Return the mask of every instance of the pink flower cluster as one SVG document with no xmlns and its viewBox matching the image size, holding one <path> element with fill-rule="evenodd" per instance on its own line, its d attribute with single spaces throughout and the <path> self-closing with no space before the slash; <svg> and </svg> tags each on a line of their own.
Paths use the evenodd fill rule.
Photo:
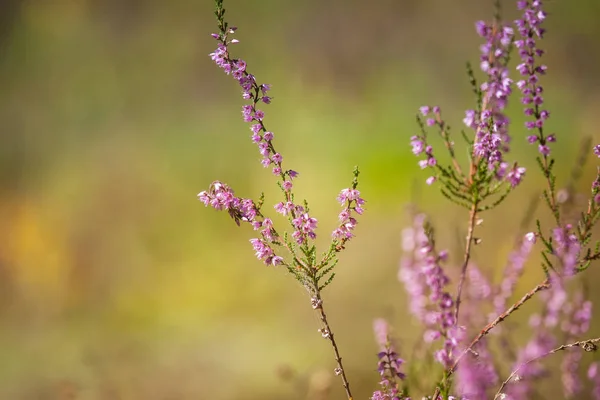
<svg viewBox="0 0 600 400">
<path fill-rule="evenodd" d="M 272 87 L 268 84 L 258 84 L 254 75 L 247 72 L 247 64 L 244 60 L 229 58 L 228 45 L 239 42 L 235 39 L 229 40 L 221 35 L 213 34 L 212 36 L 219 41 L 217 49 L 209 56 L 227 75 L 232 75 L 242 88 L 242 97 L 246 100 L 251 100 L 251 104 L 243 105 L 242 110 L 242 116 L 244 121 L 252 124 L 250 128 L 252 132 L 251 139 L 258 147 L 262 157 L 261 164 L 265 167 L 272 167 L 273 173 L 282 178 L 282 186 L 286 191 L 290 191 L 292 187 L 292 179 L 298 176 L 298 172 L 291 170 L 283 171 L 282 166 L 283 158 L 281 154 L 276 151 L 272 143 L 274 136 L 273 132 L 267 130 L 264 124 L 265 112 L 257 107 L 258 103 L 271 104 L 272 98 L 267 94 Z M 227 33 L 232 35 L 236 30 L 236 28 L 230 28 Z"/>
<path fill-rule="evenodd" d="M 337 198 L 338 201 L 344 208 L 338 216 L 340 224 L 333 232 L 332 235 L 334 241 L 344 243 L 351 239 L 355 235 L 352 233 L 358 221 L 351 215 L 354 213 L 362 215 L 364 211 L 363 206 L 365 202 L 360 196 L 360 192 L 356 189 L 348 188 L 341 191 Z"/>
<path fill-rule="evenodd" d="M 425 224 L 427 219 L 421 214 L 415 217 L 413 227 L 403 233 L 411 238 L 405 237 L 405 250 L 407 254 L 401 263 L 400 277 L 406 287 L 407 292 L 411 294 L 410 302 L 417 301 L 411 305 L 411 311 L 419 313 L 415 315 L 428 327 L 423 337 L 426 342 L 432 342 L 441 338 L 444 340 L 443 348 L 435 352 L 435 359 L 447 368 L 454 363 L 454 354 L 462 335 L 462 330 L 456 327 L 454 314 L 455 304 L 454 300 L 448 291 L 449 279 L 442 267 L 442 263 L 447 260 L 448 253 L 444 251 L 437 253 L 427 234 Z"/>
<path fill-rule="evenodd" d="M 513 29 L 508 26 L 496 26 L 497 23 L 489 24 L 479 20 L 476 24 L 476 32 L 487 41 L 481 47 L 480 68 L 487 76 L 487 80 L 480 87 L 482 97 L 481 112 L 474 110 L 467 110 L 464 121 L 466 125 L 476 131 L 475 140 L 473 147 L 474 154 L 487 160 L 490 170 L 503 161 L 503 153 L 508 151 L 508 144 L 510 140 L 508 133 L 508 125 L 510 121 L 504 112 L 511 92 L 512 78 L 510 80 L 506 61 L 513 39 Z"/>
<path fill-rule="evenodd" d="M 269 218 L 260 219 L 261 215 L 255 204 L 252 200 L 236 197 L 233 190 L 229 186 L 218 181 L 214 181 L 210 186 L 208 191 L 203 191 L 198 194 L 198 199 L 206 206 L 210 206 L 217 210 L 226 210 L 238 225 L 242 222 L 246 222 L 251 224 L 255 230 L 260 230 L 262 239 L 251 239 L 250 241 L 255 251 L 256 257 L 267 265 L 277 266 L 284 263 L 283 258 L 275 254 L 271 244 L 277 244 L 279 237 L 273 227 L 272 222 Z"/>
</svg>

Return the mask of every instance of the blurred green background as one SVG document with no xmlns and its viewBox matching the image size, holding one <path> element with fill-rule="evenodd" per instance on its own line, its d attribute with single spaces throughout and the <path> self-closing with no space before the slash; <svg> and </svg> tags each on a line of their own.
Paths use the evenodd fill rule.
<svg viewBox="0 0 600 400">
<path fill-rule="evenodd" d="M 254 233 L 198 202 L 195 195 L 216 179 L 229 183 L 240 197 L 256 197 L 265 190 L 268 206 L 280 200 L 272 173 L 259 166 L 259 156 L 240 113 L 242 102 L 237 84 L 214 66 L 208 56 L 216 44 L 209 34 L 215 31 L 212 1 L 103 0 L 2 1 L 0 8 L 0 225 L 0 399 L 317 399 L 331 388 L 331 398 L 342 398 L 329 347 L 317 332 L 318 322 L 301 287 L 281 270 L 265 267 L 255 259 L 249 241 Z M 477 64 L 479 40 L 474 31 L 474 21 L 491 17 L 492 1 L 399 0 L 359 1 L 225 0 L 228 22 L 239 27 L 236 55 L 245 59 L 260 82 L 273 84 L 273 104 L 264 108 L 286 166 L 300 171 L 296 193 L 308 199 L 319 222 L 323 245 L 334 226 L 339 207 L 334 196 L 350 184 L 353 165 L 361 166 L 360 189 L 368 203 L 355 237 L 341 257 L 337 278 L 325 294 L 326 305 L 357 398 L 366 398 L 377 386 L 375 346 L 371 330 L 372 318 L 383 316 L 391 320 L 407 354 L 419 331 L 407 314 L 404 289 L 396 279 L 402 228 L 407 224 L 406 205 L 412 198 L 433 215 L 442 247 L 454 249 L 466 222 L 466 212 L 446 203 L 437 191 L 422 185 L 427 174 L 419 170 L 407 140 L 417 131 L 413 116 L 422 104 L 439 104 L 452 125 L 458 128 L 472 101 L 464 66 L 467 59 Z M 600 4 L 597 0 L 549 1 L 548 35 L 542 46 L 547 50 L 548 76 L 544 78 L 551 130 L 556 130 L 559 184 L 564 185 L 577 155 L 581 135 L 592 135 L 600 143 L 600 44 Z M 527 181 L 494 215 L 486 216 L 474 261 L 497 279 L 527 203 L 541 185 L 540 174 L 531 167 Z M 513 101 L 513 157 L 532 167 L 536 150 L 525 144 L 519 105 Z M 541 273 L 532 261 L 519 293 L 538 280 Z M 589 164 L 577 188 L 587 190 L 595 169 Z M 515 19 L 514 2 L 506 1 L 506 16 Z M 598 279 L 597 270 L 587 276 Z"/>
</svg>

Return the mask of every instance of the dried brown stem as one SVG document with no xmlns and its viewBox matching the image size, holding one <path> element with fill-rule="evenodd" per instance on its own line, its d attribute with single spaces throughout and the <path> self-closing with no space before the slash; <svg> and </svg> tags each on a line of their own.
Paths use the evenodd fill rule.
<svg viewBox="0 0 600 400">
<path fill-rule="evenodd" d="M 520 300 L 515 303 L 491 322 L 483 328 L 481 332 L 476 336 L 465 350 L 459 355 L 454 364 L 447 373 L 450 375 L 455 371 L 460 361 L 464 355 L 473 350 L 477 343 L 481 340 L 495 327 L 511 314 L 520 308 L 523 304 L 529 300 L 538 292 L 550 288 L 551 284 L 547 278 L 523 296 Z"/>
<path fill-rule="evenodd" d="M 332 331 L 329 325 L 326 314 L 324 310 L 322 299 L 318 293 L 312 300 L 313 308 L 318 311 L 319 317 L 323 324 L 323 327 L 320 331 L 323 336 L 329 340 L 334 352 L 335 359 L 337 363 L 337 367 L 335 370 L 336 375 L 341 375 L 342 381 L 346 394 L 348 400 L 353 400 L 349 383 L 347 379 L 340 354 Z"/>
<path fill-rule="evenodd" d="M 597 350 L 597 345 L 595 344 L 600 342 L 600 337 L 596 338 L 580 341 L 562 345 L 548 352 L 536 357 L 532 358 L 521 364 L 517 367 L 501 385 L 494 397 L 494 400 L 501 396 L 503 390 L 506 386 L 517 374 L 520 369 L 529 364 L 551 355 L 559 352 L 564 350 L 571 349 L 576 347 L 581 348 L 587 352 L 592 352 Z"/>
</svg>

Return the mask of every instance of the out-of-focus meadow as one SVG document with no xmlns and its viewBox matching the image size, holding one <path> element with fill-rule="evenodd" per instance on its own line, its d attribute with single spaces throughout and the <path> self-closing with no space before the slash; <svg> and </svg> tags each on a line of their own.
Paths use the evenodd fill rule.
<svg viewBox="0 0 600 400">
<path fill-rule="evenodd" d="M 208 56 L 216 44 L 209 34 L 216 31 L 211 1 L 94 0 L 20 1 L 2 1 L 0 40 L 0 350 L 0 399 L 243 399 L 316 398 L 331 385 L 331 399 L 342 395 L 328 344 L 317 334 L 318 322 L 303 290 L 284 271 L 263 266 L 253 255 L 248 227 L 238 228 L 226 215 L 204 207 L 195 196 L 217 178 L 231 185 L 239 196 L 255 198 L 265 190 L 268 206 L 280 199 L 272 174 L 260 166 L 258 153 L 240 114 L 242 100 L 236 83 L 212 64 Z M 418 169 L 407 140 L 416 132 L 414 113 L 422 104 L 439 104 L 452 125 L 458 127 L 472 101 L 464 66 L 467 59 L 477 64 L 479 40 L 474 31 L 474 20 L 490 18 L 493 1 L 398 0 L 264 1 L 226 0 L 227 19 L 238 28 L 237 56 L 243 57 L 260 82 L 272 84 L 273 104 L 265 107 L 267 121 L 287 166 L 300 171 L 296 193 L 308 199 L 320 224 L 321 243 L 325 245 L 339 209 L 334 196 L 350 184 L 353 165 L 361 166 L 360 190 L 369 203 L 353 241 L 342 255 L 335 282 L 325 293 L 328 312 L 358 398 L 365 398 L 377 385 L 375 346 L 370 329 L 373 317 L 389 317 L 407 354 L 419 333 L 406 312 L 406 295 L 396 277 L 407 202 L 415 198 L 421 208 L 432 211 L 443 246 L 454 250 L 466 222 L 466 214 L 423 183 L 427 175 Z M 543 45 L 550 73 L 544 79 L 551 127 L 558 135 L 559 176 L 563 185 L 577 156 L 581 135 L 591 135 L 600 142 L 600 66 L 600 5 L 596 0 L 549 1 L 548 35 Z M 541 184 L 539 173 L 531 167 L 525 184 L 493 215 L 486 216 L 474 261 L 497 279 L 527 204 Z M 519 105 L 513 100 L 513 157 L 533 168 L 535 149 L 525 144 Z M 518 293 L 539 279 L 540 269 L 532 262 Z M 577 188 L 586 191 L 595 169 L 589 164 Z M 506 14 L 515 18 L 513 1 L 505 1 Z M 600 276 L 591 270 L 590 281 Z"/>
</svg>

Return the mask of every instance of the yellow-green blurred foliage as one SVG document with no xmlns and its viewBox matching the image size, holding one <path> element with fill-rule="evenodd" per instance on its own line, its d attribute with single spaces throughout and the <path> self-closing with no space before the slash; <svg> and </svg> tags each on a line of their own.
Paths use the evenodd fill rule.
<svg viewBox="0 0 600 400">
<path fill-rule="evenodd" d="M 215 30 L 212 1 L 96 0 L 5 1 L 0 9 L 0 227 L 0 399 L 271 399 L 339 398 L 342 389 L 331 373 L 334 363 L 303 290 L 283 271 L 265 267 L 252 256 L 249 227 L 238 228 L 226 215 L 204 207 L 194 196 L 216 179 L 229 183 L 241 197 L 256 197 L 265 190 L 268 208 L 280 198 L 270 171 L 263 169 L 240 112 L 243 102 L 235 82 L 215 67 L 207 56 L 216 44 L 208 35 Z M 422 182 L 426 177 L 411 154 L 407 139 L 415 132 L 414 115 L 420 104 L 440 104 L 451 124 L 459 128 L 464 112 L 472 104 L 464 66 L 466 59 L 477 63 L 479 41 L 474 32 L 474 20 L 490 18 L 492 1 L 401 0 L 265 1 L 225 0 L 228 21 L 239 26 L 237 52 L 261 82 L 273 84 L 273 104 L 264 108 L 286 165 L 301 172 L 296 193 L 308 199 L 319 222 L 322 245 L 336 222 L 338 190 L 349 185 L 354 164 L 362 166 L 360 187 L 369 207 L 360 221 L 357 236 L 342 255 L 337 278 L 325 294 L 328 310 L 357 398 L 365 398 L 377 385 L 375 347 L 370 329 L 373 317 L 389 317 L 407 353 L 419 332 L 407 314 L 405 293 L 396 278 L 406 203 L 415 197 L 420 207 L 431 211 L 444 247 L 454 249 L 467 216 Z M 549 75 L 544 79 L 552 128 L 560 139 L 556 149 L 560 182 L 564 185 L 583 135 L 594 135 L 598 144 L 600 89 L 599 3 L 594 0 L 555 0 L 549 4 L 548 34 L 543 46 L 548 52 Z M 526 204 L 542 184 L 538 172 L 530 167 L 527 183 L 482 226 L 483 244 L 475 250 L 475 261 L 497 279 Z M 514 102 L 514 156 L 532 168 L 536 149 L 524 145 L 520 105 Z M 540 278 L 539 268 L 532 262 L 519 293 Z M 585 191 L 595 169 L 589 164 L 577 188 Z M 514 19 L 513 2 L 506 1 L 507 14 Z"/>
</svg>

